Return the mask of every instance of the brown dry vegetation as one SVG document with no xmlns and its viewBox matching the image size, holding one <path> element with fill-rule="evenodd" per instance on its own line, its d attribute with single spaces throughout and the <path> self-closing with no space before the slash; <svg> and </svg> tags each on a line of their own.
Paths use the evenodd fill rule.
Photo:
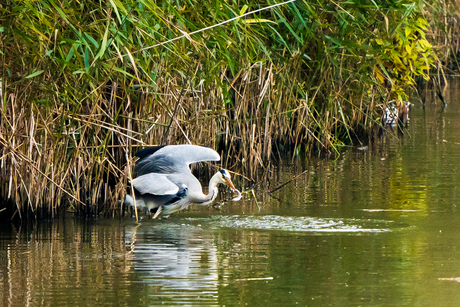
<svg viewBox="0 0 460 307">
<path fill-rule="evenodd" d="M 146 145 L 188 143 L 211 146 L 221 153 L 223 166 L 230 169 L 236 168 L 248 178 L 254 177 L 259 166 L 266 169 L 289 148 L 293 154 L 317 152 L 338 153 L 340 147 L 361 141 L 380 121 L 379 115 L 388 100 L 404 98 L 404 88 L 412 85 L 416 75 L 426 75 L 432 51 L 426 46 L 409 56 L 401 53 L 406 44 L 421 44 L 423 37 L 406 38 L 401 49 L 385 51 L 402 30 L 424 33 L 424 3 L 401 1 L 374 6 L 366 3 L 303 1 L 280 5 L 212 28 L 213 25 L 275 3 L 241 4 L 216 1 L 198 1 L 179 7 L 166 3 L 159 5 L 149 1 L 121 1 L 104 4 L 89 1 L 56 3 L 50 0 L 19 2 L 10 0 L 0 6 L 1 72 L 2 88 L 0 122 L 0 198 L 11 201 L 1 216 L 16 217 L 55 216 L 61 208 L 87 216 L 119 214 L 119 200 L 125 192 L 136 149 Z M 394 63 L 389 53 L 413 63 L 414 69 Z M 210 28 L 194 35 L 183 34 Z M 181 39 L 158 45 L 174 38 Z"/>
</svg>

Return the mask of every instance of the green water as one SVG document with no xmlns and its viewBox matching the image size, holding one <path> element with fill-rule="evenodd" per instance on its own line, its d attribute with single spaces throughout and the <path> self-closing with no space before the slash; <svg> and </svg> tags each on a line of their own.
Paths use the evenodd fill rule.
<svg viewBox="0 0 460 307">
<path fill-rule="evenodd" d="M 272 306 L 456 306 L 460 299 L 460 213 L 457 208 L 460 190 L 460 102 L 457 98 L 459 82 L 453 82 L 447 95 L 448 106 L 444 111 L 429 91 L 425 108 L 415 100 L 410 113 L 411 119 L 408 133 L 402 137 L 390 132 L 363 151 L 355 148 L 344 152 L 338 160 L 320 160 L 288 159 L 266 177 L 266 181 L 261 174 L 254 189 L 257 202 L 249 192 L 240 202 L 220 200 L 217 208 L 194 208 L 165 220 L 149 220 L 145 218 L 138 224 L 128 217 L 121 220 L 76 221 L 70 217 L 55 223 L 17 226 L 6 224 L 0 225 L 0 305 L 5 306 L 151 306 L 159 305 Z M 273 193 L 268 192 L 306 170 L 305 174 Z"/>
</svg>

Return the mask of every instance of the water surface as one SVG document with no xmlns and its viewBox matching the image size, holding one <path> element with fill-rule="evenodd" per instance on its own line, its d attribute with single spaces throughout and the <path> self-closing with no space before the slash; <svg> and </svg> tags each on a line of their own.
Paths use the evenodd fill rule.
<svg viewBox="0 0 460 307">
<path fill-rule="evenodd" d="M 365 150 L 354 148 L 346 151 L 336 160 L 289 158 L 269 174 L 267 181 L 259 179 L 254 188 L 254 194 L 247 192 L 241 202 L 225 201 L 232 196 L 225 195 L 215 208 L 194 208 L 162 220 L 143 219 L 138 224 L 128 217 L 121 220 L 76 221 L 71 216 L 52 224 L 44 223 L 18 226 L 0 224 L 0 301 L 3 306 L 153 306 L 159 305 L 220 306 L 454 306 L 460 301 L 460 213 L 458 209 L 460 192 L 460 107 L 457 82 L 453 82 L 447 95 L 448 107 L 443 109 L 440 101 L 435 102 L 433 92 L 428 92 L 426 107 L 416 100 L 410 112 L 411 120 L 407 133 L 402 137 L 389 131 Z M 295 180 L 274 192 L 270 191 L 297 176 Z M 246 183 L 236 178 L 237 185 Z"/>
</svg>

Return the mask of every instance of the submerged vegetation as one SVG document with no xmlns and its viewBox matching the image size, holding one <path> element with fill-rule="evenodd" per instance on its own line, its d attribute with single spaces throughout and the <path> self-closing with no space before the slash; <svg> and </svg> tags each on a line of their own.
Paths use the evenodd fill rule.
<svg viewBox="0 0 460 307">
<path fill-rule="evenodd" d="M 245 2 L 198 0 L 182 2 L 140 0 L 78 1 L 37 0 L 31 1 L 5 0 L 0 6 L 1 111 L 0 116 L 0 198 L 12 200 L 7 216 L 54 216 L 62 207 L 84 215 L 115 214 L 120 208 L 119 203 L 131 174 L 133 152 L 143 145 L 187 143 L 207 145 L 223 153 L 223 166 L 230 169 L 238 164 L 249 177 L 257 166 L 266 167 L 288 147 L 296 151 L 335 153 L 342 146 L 360 142 L 379 122 L 387 101 L 405 101 L 408 87 L 414 86 L 419 76 L 429 80 L 429 68 L 447 62 L 458 53 L 458 42 L 442 43 L 441 39 L 454 40 L 448 12 L 453 4 L 405 0 L 395 1 L 323 1 L 313 0 Z M 430 27 L 440 13 L 445 15 L 444 27 Z M 448 46 L 433 50 L 431 43 Z"/>
</svg>

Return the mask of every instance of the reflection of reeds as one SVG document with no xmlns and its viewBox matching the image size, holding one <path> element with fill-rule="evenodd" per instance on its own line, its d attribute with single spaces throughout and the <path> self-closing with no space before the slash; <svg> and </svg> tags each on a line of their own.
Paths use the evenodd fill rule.
<svg viewBox="0 0 460 307">
<path fill-rule="evenodd" d="M 343 2 L 338 7 L 334 1 L 298 1 L 259 12 L 216 27 L 209 27 L 269 4 L 238 5 L 232 2 L 209 3 L 195 0 L 180 7 L 168 2 L 157 4 L 151 1 L 114 1 L 109 5 L 91 1 L 71 2 L 60 8 L 54 1 L 40 0 L 38 6 L 26 1 L 20 9 L 13 10 L 15 3 L 7 1 L 5 8 L 10 14 L 0 32 L 3 89 L 0 116 L 0 196 L 15 203 L 0 215 L 4 217 L 54 217 L 62 207 L 88 217 L 118 214 L 132 164 L 132 153 L 140 146 L 156 144 L 194 143 L 210 146 L 222 153 L 224 168 L 240 166 L 247 177 L 254 178 L 257 168 L 269 169 L 269 160 L 288 152 L 338 152 L 338 148 L 357 139 L 377 123 L 380 104 L 388 98 L 385 86 L 375 78 L 376 58 L 381 50 L 374 46 L 375 39 L 400 27 L 401 16 L 414 19 L 421 14 L 414 6 L 379 7 Z M 181 36 L 167 44 L 159 44 Z M 381 53 L 381 61 L 389 61 Z"/>
<path fill-rule="evenodd" d="M 213 235 L 199 227 L 188 226 L 172 223 L 141 225 L 129 225 L 120 226 L 117 222 L 101 225 L 91 224 L 80 220 L 66 219 L 50 224 L 29 224 L 12 230 L 2 226 L 2 240 L 0 240 L 0 306 L 84 306 L 102 302 L 107 305 L 132 306 L 140 302 L 147 302 L 151 305 L 161 299 L 177 302 L 187 300 L 195 300 L 210 302 L 215 306 L 218 283 L 218 270 L 217 253 Z"/>
<path fill-rule="evenodd" d="M 128 259 L 131 257 L 125 250 L 123 229 L 119 227 L 100 227 L 74 223 L 71 219 L 50 224 L 22 226 L 12 231 L 16 239 L 5 239 L 0 242 L 1 275 L 0 279 L 2 302 L 4 306 L 19 306 L 34 305 L 47 306 L 80 304 L 87 297 L 104 300 L 104 292 L 116 293 L 126 290 L 126 280 L 123 278 L 131 269 Z M 4 238 L 8 237 L 8 233 L 2 228 Z M 118 299 L 125 300 L 126 296 Z"/>
</svg>

